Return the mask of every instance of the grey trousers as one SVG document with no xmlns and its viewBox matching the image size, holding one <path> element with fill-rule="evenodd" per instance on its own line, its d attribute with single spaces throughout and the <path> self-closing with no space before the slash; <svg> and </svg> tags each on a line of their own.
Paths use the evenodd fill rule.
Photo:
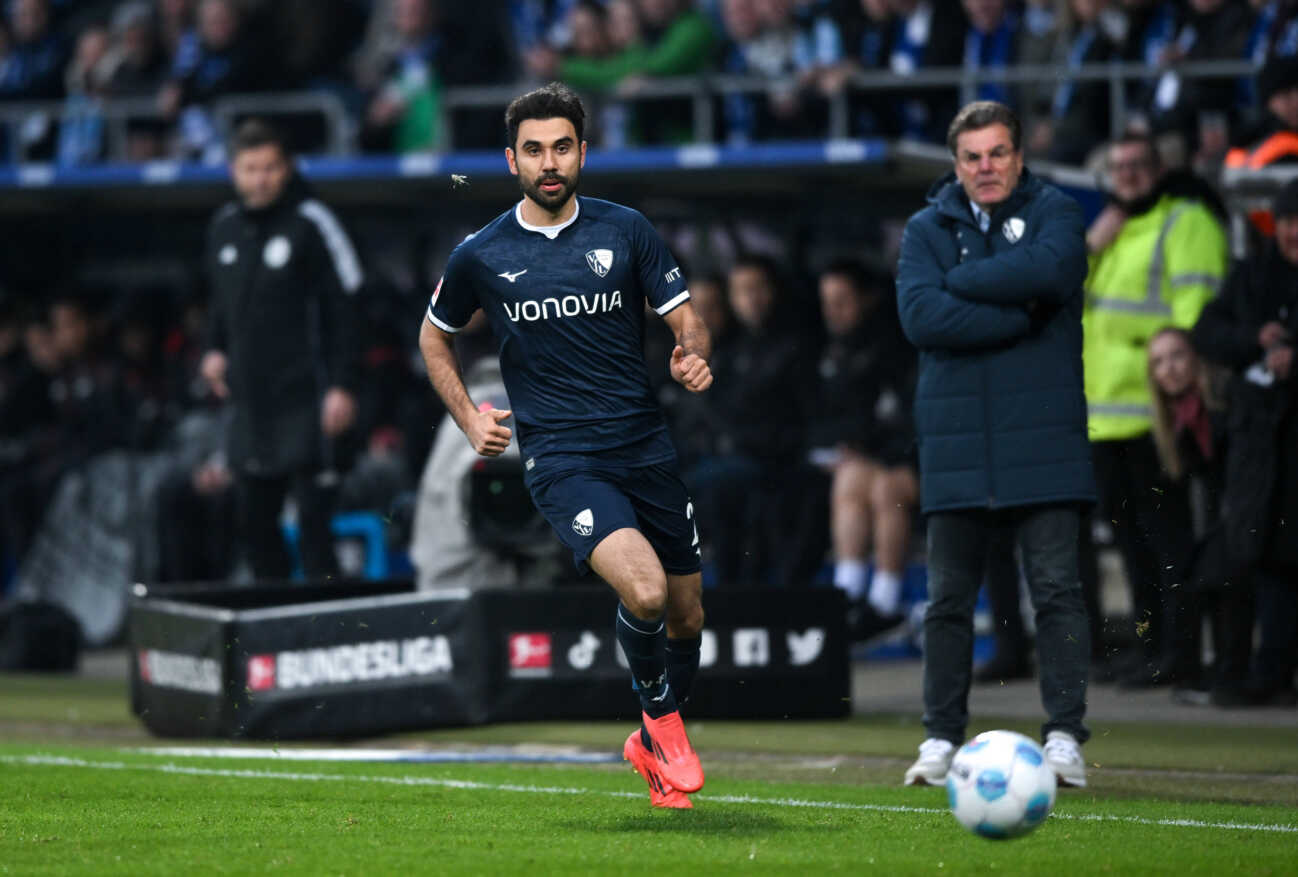
<svg viewBox="0 0 1298 877">
<path fill-rule="evenodd" d="M 1090 735 L 1084 724 L 1090 646 L 1088 621 L 1078 571 L 1079 509 L 1070 505 L 1049 505 L 1000 510 L 973 510 L 933 513 L 927 521 L 928 604 L 924 620 L 924 723 L 928 736 L 948 740 L 957 745 L 963 742 L 969 718 L 967 705 L 972 673 L 973 615 L 989 544 L 998 532 L 1008 528 L 1017 537 L 1035 615 L 1041 698 L 1048 719 L 1042 727 L 1042 738 L 1051 730 L 1064 730 L 1083 743 Z"/>
</svg>

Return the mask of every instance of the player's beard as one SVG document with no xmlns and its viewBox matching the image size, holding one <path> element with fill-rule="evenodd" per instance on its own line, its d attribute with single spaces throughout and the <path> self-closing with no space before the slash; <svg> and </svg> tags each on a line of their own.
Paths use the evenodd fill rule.
<svg viewBox="0 0 1298 877">
<path fill-rule="evenodd" d="M 541 207 L 551 213 L 558 213 L 566 204 L 575 192 L 579 176 L 579 171 L 575 171 L 573 176 L 569 178 L 556 173 L 546 173 L 529 182 L 520 176 L 520 184 L 525 195 Z M 540 189 L 541 183 L 556 181 L 562 185 L 559 191 L 553 194 L 549 194 Z"/>
</svg>

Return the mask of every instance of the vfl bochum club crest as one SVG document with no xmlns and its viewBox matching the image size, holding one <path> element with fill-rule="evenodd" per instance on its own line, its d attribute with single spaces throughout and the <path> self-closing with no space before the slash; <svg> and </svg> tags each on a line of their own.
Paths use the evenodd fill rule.
<svg viewBox="0 0 1298 877">
<path fill-rule="evenodd" d="M 585 254 L 587 262 L 592 271 L 602 278 L 608 274 L 611 268 L 614 256 L 612 251 L 608 249 L 594 249 Z"/>
<path fill-rule="evenodd" d="M 1025 228 L 1025 221 L 1019 217 L 1012 217 L 1003 224 L 1003 233 L 1006 239 L 1012 244 L 1017 242 L 1023 235 Z"/>
<path fill-rule="evenodd" d="M 572 521 L 572 529 L 581 536 L 590 536 L 593 532 L 594 522 L 592 510 L 588 508 L 578 513 Z"/>
</svg>

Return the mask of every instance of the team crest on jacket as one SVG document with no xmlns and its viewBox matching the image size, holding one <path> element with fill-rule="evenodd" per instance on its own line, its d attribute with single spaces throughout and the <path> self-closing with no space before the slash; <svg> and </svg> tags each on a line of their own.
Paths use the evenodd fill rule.
<svg viewBox="0 0 1298 877">
<path fill-rule="evenodd" d="M 274 236 L 266 243 L 263 253 L 263 257 L 266 265 L 271 268 L 282 268 L 288 261 L 291 254 L 291 246 L 287 238 L 281 235 Z"/>
<path fill-rule="evenodd" d="M 592 271 L 600 277 L 605 277 L 610 271 L 613 261 L 613 252 L 609 249 L 601 249 L 590 250 L 586 254 L 586 259 L 588 264 Z"/>
<path fill-rule="evenodd" d="M 1005 221 L 1002 230 L 1005 237 L 1011 244 L 1016 243 L 1023 235 L 1025 228 L 1025 221 L 1019 217 L 1013 217 Z"/>
<path fill-rule="evenodd" d="M 218 256 L 219 262 L 223 265 L 229 265 L 234 263 L 237 259 L 237 248 L 232 244 L 226 244 L 219 252 Z"/>
</svg>

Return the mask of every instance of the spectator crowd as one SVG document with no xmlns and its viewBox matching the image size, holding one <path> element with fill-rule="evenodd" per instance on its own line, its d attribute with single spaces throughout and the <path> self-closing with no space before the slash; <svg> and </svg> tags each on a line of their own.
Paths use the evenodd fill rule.
<svg viewBox="0 0 1298 877">
<path fill-rule="evenodd" d="M 590 141 L 609 147 L 699 139 L 689 99 L 653 91 L 654 81 L 740 76 L 745 86 L 713 89 L 713 129 L 701 138 L 730 143 L 827 136 L 831 99 L 845 101 L 847 135 L 940 141 L 956 106 L 976 97 L 1003 101 L 1025 119 L 1027 156 L 1081 165 L 1111 134 L 1114 95 L 1107 80 L 1070 78 L 1068 71 L 1112 61 L 1144 66 L 1146 72 L 1123 81 L 1119 124 L 1170 137 L 1200 168 L 1218 164 L 1232 147 L 1246 149 L 1274 132 L 1277 117 L 1293 130 L 1295 110 L 1274 110 L 1270 100 L 1280 91 L 1295 93 L 1298 5 L 1288 0 L 714 0 L 514 0 L 485 4 L 411 0 L 9 0 L 0 30 L 0 111 L 8 101 L 62 101 L 62 109 L 13 113 L 3 125 L 7 157 L 82 165 L 107 159 L 220 158 L 222 136 L 212 108 L 223 97 L 261 93 L 322 93 L 338 99 L 358 147 L 376 152 L 498 147 L 498 104 L 446 107 L 446 91 L 462 86 L 509 85 L 558 77 L 579 90 L 596 106 Z M 301 146 L 318 148 L 327 141 L 321 116 L 284 106 Z M 1216 60 L 1273 69 L 1262 79 L 1219 73 L 1202 79 L 1185 65 Z M 976 79 L 941 86 L 908 84 L 906 79 L 931 68 L 955 71 Z M 1049 65 L 1058 75 L 997 80 L 1020 65 Z M 885 91 L 852 88 L 859 73 L 896 77 Z M 108 136 L 109 121 L 119 117 L 121 136 Z M 135 99 L 110 112 L 115 99 Z"/>
</svg>

